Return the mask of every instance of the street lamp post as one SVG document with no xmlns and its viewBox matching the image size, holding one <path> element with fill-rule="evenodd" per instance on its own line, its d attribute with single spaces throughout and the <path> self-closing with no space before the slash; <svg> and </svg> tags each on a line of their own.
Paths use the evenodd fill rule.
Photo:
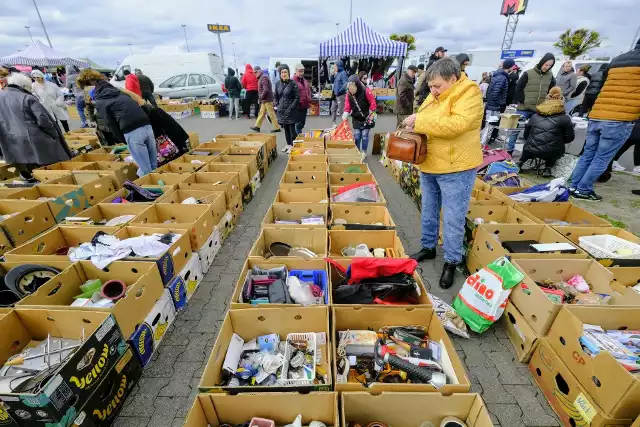
<svg viewBox="0 0 640 427">
<path fill-rule="evenodd" d="M 353 0 L 350 0 L 350 10 L 349 23 L 351 24 L 353 22 L 352 17 L 353 4 Z"/>
<path fill-rule="evenodd" d="M 188 43 L 187 35 L 186 30 L 186 25 L 184 24 L 182 24 L 182 27 L 184 32 L 185 40 L 188 53 L 190 51 Z"/>
<path fill-rule="evenodd" d="M 128 45 L 130 50 L 130 54 L 134 54 L 132 52 L 132 47 L 130 46 L 132 46 L 130 42 Z"/>
<path fill-rule="evenodd" d="M 339 25 L 341 24 L 337 23 L 335 24 L 336 26 L 336 33 L 338 37 L 339 34 Z"/>
<path fill-rule="evenodd" d="M 232 42 L 232 48 L 234 60 L 234 66 L 237 72 L 237 66 L 235 50 L 235 42 Z"/>
<path fill-rule="evenodd" d="M 25 26 L 26 29 L 33 44 L 34 41 L 32 35 L 30 31 L 30 26 Z"/>
<path fill-rule="evenodd" d="M 51 42 L 44 23 L 41 16 L 37 5 L 36 0 L 33 0 L 33 3 L 40 21 L 42 26 L 49 45 L 52 49 L 52 44 Z"/>
</svg>

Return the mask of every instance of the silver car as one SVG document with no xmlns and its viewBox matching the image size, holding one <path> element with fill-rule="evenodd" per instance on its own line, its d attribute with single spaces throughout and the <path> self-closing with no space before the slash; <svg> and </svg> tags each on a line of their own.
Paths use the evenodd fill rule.
<svg viewBox="0 0 640 427">
<path fill-rule="evenodd" d="M 195 97 L 202 98 L 214 98 L 224 96 L 223 87 L 224 78 L 220 76 L 213 77 L 205 74 L 179 74 L 169 78 L 155 88 L 155 93 L 162 97 L 175 98 Z"/>
</svg>

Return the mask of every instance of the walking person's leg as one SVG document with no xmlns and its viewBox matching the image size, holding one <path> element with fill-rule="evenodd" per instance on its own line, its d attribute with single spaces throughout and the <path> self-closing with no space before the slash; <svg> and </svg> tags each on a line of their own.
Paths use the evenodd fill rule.
<svg viewBox="0 0 640 427">
<path fill-rule="evenodd" d="M 362 129 L 361 132 L 361 143 L 362 147 L 361 150 L 365 155 L 366 156 L 368 148 L 369 136 L 370 129 L 366 128 L 368 129 Z"/>
<path fill-rule="evenodd" d="M 69 132 L 70 128 L 67 120 L 60 120 L 60 121 L 65 132 Z"/>
<path fill-rule="evenodd" d="M 252 103 L 254 106 L 254 113 L 256 117 L 258 114 L 259 108 L 260 108 L 258 91 L 256 89 L 255 91 L 251 91 L 252 93 Z M 250 115 L 250 110 L 249 113 Z"/>
<path fill-rule="evenodd" d="M 571 178 L 571 184 L 570 188 L 575 190 L 589 167 L 595 155 L 600 138 L 601 127 L 601 121 L 589 121 L 586 138 L 586 141 L 579 159 L 574 168 Z"/>
<path fill-rule="evenodd" d="M 155 107 L 157 107 L 157 104 L 154 96 L 152 95 L 154 94 L 145 94 L 144 96 L 144 100 L 148 101 L 149 103 Z"/>
<path fill-rule="evenodd" d="M 138 176 L 145 176 L 153 170 L 151 162 L 147 140 L 149 136 L 145 127 L 140 127 L 124 135 L 129 150 L 135 162 L 138 166 Z"/>
<path fill-rule="evenodd" d="M 81 127 L 84 128 L 88 127 L 85 112 L 85 107 L 86 105 L 85 100 L 83 96 L 81 96 L 76 99 L 76 108 L 81 121 Z"/>
<path fill-rule="evenodd" d="M 330 109 L 330 113 L 333 126 L 334 125 L 338 124 L 337 123 L 336 121 L 338 108 L 338 102 L 337 98 L 336 98 L 331 101 Z"/>
<path fill-rule="evenodd" d="M 301 134 L 306 124 L 307 111 L 308 110 L 304 109 L 297 112 L 299 113 L 299 117 L 297 122 L 296 123 L 296 136 Z"/>
<path fill-rule="evenodd" d="M 267 104 L 269 103 L 264 102 L 260 104 L 260 107 L 255 124 L 251 129 L 257 132 L 261 132 L 260 131 L 261 126 L 266 114 L 267 114 Z"/>
<path fill-rule="evenodd" d="M 431 174 L 427 174 L 420 172 L 421 199 L 421 243 L 422 249 L 417 253 L 410 256 L 419 262 L 429 259 L 434 259 L 436 255 L 436 248 L 439 232 L 441 201 L 440 189 L 437 184 L 436 179 L 436 175 Z"/>
<path fill-rule="evenodd" d="M 146 133 L 146 138 L 145 140 L 147 148 L 151 170 L 155 170 L 158 166 L 157 159 L 157 148 L 155 136 L 151 125 L 148 125 L 143 128 Z"/>
<path fill-rule="evenodd" d="M 337 97 L 337 105 L 338 109 L 337 113 L 338 117 L 341 117 L 344 112 L 344 107 L 345 103 L 346 95 L 341 95 Z"/>
<path fill-rule="evenodd" d="M 236 98 L 230 98 L 229 101 L 229 120 L 232 120 L 234 111 L 235 102 Z"/>
<path fill-rule="evenodd" d="M 361 129 L 354 128 L 353 131 L 353 135 L 355 144 L 360 151 L 362 151 L 361 145 L 362 137 L 362 133 Z"/>
<path fill-rule="evenodd" d="M 269 102 L 270 103 L 265 103 L 266 105 L 266 111 L 270 118 L 275 131 L 280 131 L 280 125 L 279 125 L 276 113 L 274 109 L 273 103 Z"/>
<path fill-rule="evenodd" d="M 240 98 L 234 98 L 234 104 L 236 120 L 240 119 L 239 118 L 240 112 Z"/>
</svg>

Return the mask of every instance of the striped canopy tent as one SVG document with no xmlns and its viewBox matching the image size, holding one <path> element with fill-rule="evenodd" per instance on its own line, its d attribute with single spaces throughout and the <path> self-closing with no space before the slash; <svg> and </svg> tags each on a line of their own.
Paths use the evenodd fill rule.
<svg viewBox="0 0 640 427">
<path fill-rule="evenodd" d="M 39 41 L 35 42 L 23 50 L 7 56 L 0 57 L 0 64 L 7 65 L 22 65 L 46 67 L 49 66 L 69 66 L 88 67 L 89 64 L 85 61 L 75 59 L 63 53 L 59 52 Z"/>
<path fill-rule="evenodd" d="M 332 60 L 347 56 L 353 59 L 366 58 L 373 57 L 377 58 L 396 57 L 405 57 L 407 50 L 407 43 L 392 40 L 374 31 L 360 18 L 356 18 L 354 22 L 340 34 L 335 37 L 320 43 L 320 58 Z"/>
</svg>

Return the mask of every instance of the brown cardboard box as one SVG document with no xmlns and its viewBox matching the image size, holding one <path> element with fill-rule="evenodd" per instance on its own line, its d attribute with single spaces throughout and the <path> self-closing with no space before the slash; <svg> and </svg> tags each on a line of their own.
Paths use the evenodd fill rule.
<svg viewBox="0 0 640 427">
<path fill-rule="evenodd" d="M 198 427 L 219 426 L 224 424 L 235 425 L 241 425 L 255 417 L 267 419 L 275 421 L 276 425 L 288 425 L 296 418 L 298 414 L 302 414 L 302 425 L 308 425 L 312 421 L 318 421 L 327 426 L 339 427 L 338 393 L 332 392 L 313 392 L 308 394 L 288 393 L 269 393 L 232 395 L 218 394 L 198 394 L 187 416 L 184 427 Z"/>
<path fill-rule="evenodd" d="M 335 390 L 339 392 L 362 391 L 366 390 L 377 393 L 382 392 L 434 392 L 448 396 L 457 393 L 467 393 L 470 389 L 470 382 L 466 375 L 464 367 L 452 343 L 433 308 L 418 307 L 366 306 L 333 306 L 332 311 L 332 332 L 331 339 L 334 344 L 332 358 L 334 363 L 332 367 L 334 378 Z M 336 367 L 337 361 L 337 347 L 339 343 L 339 331 L 370 330 L 378 331 L 381 327 L 390 326 L 408 326 L 411 325 L 426 326 L 429 339 L 441 344 L 444 360 L 448 354 L 450 364 L 442 363 L 450 368 L 445 371 L 449 379 L 448 384 L 438 390 L 430 384 L 401 384 L 377 382 L 366 388 L 361 383 L 337 383 Z"/>
<path fill-rule="evenodd" d="M 0 226 L 10 243 L 15 247 L 27 241 L 55 225 L 55 220 L 46 202 L 38 201 L 0 200 L 0 215 L 13 215 L 1 221 Z"/>
<path fill-rule="evenodd" d="M 327 153 L 324 147 L 313 147 L 308 144 L 302 144 L 302 146 L 297 146 L 293 147 L 290 154 L 296 156 L 303 155 L 303 153 L 308 153 L 309 155 L 313 154 L 318 155 L 322 155 Z M 315 145 L 314 143 L 310 145 Z"/>
<path fill-rule="evenodd" d="M 93 162 L 66 161 L 62 161 L 47 166 L 43 166 L 34 170 L 63 171 L 91 170 L 97 170 L 97 165 Z"/>
<path fill-rule="evenodd" d="M 470 253 L 474 254 L 484 266 L 503 256 L 509 256 L 514 259 L 586 259 L 587 255 L 584 251 L 575 245 L 577 250 L 575 254 L 565 253 L 512 253 L 502 247 L 501 242 L 512 241 L 523 241 L 532 240 L 541 243 L 571 243 L 568 239 L 558 233 L 550 227 L 545 225 L 511 224 L 503 224 L 499 225 L 487 224 L 483 224 L 477 228 L 475 238 Z"/>
<path fill-rule="evenodd" d="M 481 219 L 483 224 L 489 224 L 493 223 L 504 224 L 535 224 L 535 222 L 527 215 L 508 206 L 484 205 L 471 204 L 468 211 L 466 219 L 466 238 L 469 243 L 474 239 L 478 225 L 476 225 L 476 220 Z"/>
<path fill-rule="evenodd" d="M 212 233 L 215 226 L 214 220 L 209 207 L 205 205 L 188 205 L 156 204 L 147 208 L 131 221 L 131 226 L 156 228 L 167 226 L 174 228 L 186 230 L 190 235 L 191 246 L 193 250 L 197 250 L 201 248 Z"/>
<path fill-rule="evenodd" d="M 69 161 L 74 162 L 96 162 L 100 161 L 113 162 L 118 162 L 118 158 L 116 155 L 105 152 L 106 153 L 101 153 L 94 151 L 82 154 L 74 157 Z"/>
<path fill-rule="evenodd" d="M 326 186 L 325 187 L 307 188 L 280 188 L 273 203 L 318 203 L 323 201 L 328 202 L 328 196 Z"/>
<path fill-rule="evenodd" d="M 407 256 L 400 240 L 395 230 L 369 230 L 365 232 L 358 230 L 331 230 L 329 233 L 329 256 L 333 258 L 338 257 L 353 258 L 342 255 L 342 250 L 347 247 L 355 248 L 358 244 L 366 244 L 371 252 L 375 248 L 384 248 L 388 257 L 395 258 L 406 258 Z"/>
<path fill-rule="evenodd" d="M 224 192 L 216 191 L 190 190 L 184 190 L 178 189 L 171 193 L 162 196 L 156 200 L 156 204 L 181 204 L 185 200 L 192 197 L 200 201 L 201 205 L 209 206 L 211 212 L 213 216 L 214 224 L 218 224 L 227 211 L 225 195 Z"/>
<path fill-rule="evenodd" d="M 235 138 L 231 139 L 222 138 L 217 136 L 216 141 L 205 142 L 200 144 L 193 149 L 196 151 L 203 149 L 211 149 L 216 150 L 220 152 L 227 150 L 231 147 L 236 140 Z"/>
<path fill-rule="evenodd" d="M 305 141 L 300 139 L 296 139 L 293 144 L 294 150 L 299 151 L 313 150 L 313 152 L 324 154 L 325 145 L 325 141 Z"/>
<path fill-rule="evenodd" d="M 332 382 L 331 367 L 331 343 L 328 307 L 323 306 L 309 307 L 297 307 L 293 306 L 285 308 L 259 308 L 248 310 L 229 310 L 221 327 L 199 384 L 199 391 L 209 393 L 233 392 L 288 391 L 330 391 Z M 326 338 L 323 344 L 317 345 L 322 356 L 316 370 L 320 369 L 327 373 L 328 379 L 327 384 L 316 384 L 308 386 L 294 386 L 266 387 L 245 386 L 235 387 L 221 386 L 222 368 L 230 341 L 234 332 L 246 341 L 251 340 L 259 336 L 274 333 L 279 335 L 282 340 L 290 333 L 311 333 L 323 334 Z"/>
<path fill-rule="evenodd" d="M 266 307 L 271 308 L 280 307 L 301 306 L 298 304 L 260 304 L 254 305 L 249 302 L 242 302 L 242 291 L 249 271 L 254 267 L 267 268 L 266 269 L 286 266 L 289 271 L 294 270 L 324 270 L 327 274 L 327 288 L 329 287 L 328 280 L 328 267 L 326 261 L 322 259 L 316 259 L 306 260 L 298 258 L 290 258 L 273 261 L 269 259 L 264 260 L 248 258 L 244 265 L 236 282 L 233 294 L 231 298 L 231 310 Z M 326 297 L 327 305 L 331 304 L 331 294 L 329 289 L 326 289 Z"/>
<path fill-rule="evenodd" d="M 614 279 L 611 283 L 611 287 L 618 292 L 624 294 L 629 290 L 626 288 L 640 284 L 640 267 L 614 267 L 607 269 L 614 274 Z"/>
<path fill-rule="evenodd" d="M 558 226 L 553 228 L 566 237 L 574 243 L 579 245 L 580 237 L 606 234 L 616 236 L 620 238 L 636 244 L 640 244 L 640 238 L 633 234 L 623 229 L 615 227 L 566 227 Z M 616 266 L 623 267 L 629 267 L 640 266 L 640 259 L 617 258 L 603 257 L 605 258 L 591 256 L 606 267 L 612 267 Z M 589 252 L 585 249 L 588 254 Z"/>
<path fill-rule="evenodd" d="M 58 252 L 65 248 L 70 248 L 85 243 L 90 242 L 98 231 L 103 231 L 108 234 L 114 234 L 118 231 L 119 227 L 86 227 L 58 226 L 45 232 L 5 254 L 5 258 L 7 262 L 15 262 L 36 263 L 40 262 L 69 260 L 67 253 Z"/>
<path fill-rule="evenodd" d="M 258 169 L 257 160 L 255 155 L 226 155 L 226 154 L 215 158 L 212 162 L 235 163 L 246 164 L 249 168 L 249 172 L 250 178 L 254 176 L 258 173 Z"/>
<path fill-rule="evenodd" d="M 285 243 L 293 247 L 303 247 L 308 249 L 315 253 L 317 257 L 325 257 L 327 254 L 327 230 L 323 228 L 317 228 L 313 229 L 299 227 L 301 228 L 263 228 L 259 236 L 249 253 L 249 258 L 259 258 L 263 259 L 269 253 L 269 247 L 272 243 L 277 242 Z M 284 261 L 293 257 L 271 257 L 270 260 L 280 260 Z"/>
<path fill-rule="evenodd" d="M 347 156 L 358 157 L 362 160 L 361 154 L 359 150 L 355 146 L 352 148 L 327 148 L 326 153 L 330 158 L 333 156 Z"/>
<path fill-rule="evenodd" d="M 43 183 L 56 184 L 80 186 L 89 204 L 92 206 L 98 203 L 109 195 L 115 192 L 116 189 L 110 178 L 105 176 L 100 177 L 97 172 L 93 171 L 88 175 L 80 171 L 70 171 L 66 172 L 60 171 L 48 171 L 43 170 L 37 171 L 41 178 Z M 37 172 L 34 171 L 34 178 Z"/>
<path fill-rule="evenodd" d="M 357 154 L 350 150 L 349 153 L 337 154 L 333 153 L 329 154 L 328 152 L 328 164 L 362 164 L 362 158 L 361 154 Z"/>
<path fill-rule="evenodd" d="M 517 187 L 507 187 L 491 186 L 491 194 L 496 197 L 510 204 L 515 204 L 516 202 L 509 197 L 509 195 L 515 193 L 523 191 L 530 187 L 529 186 Z"/>
<path fill-rule="evenodd" d="M 363 426 L 373 422 L 381 423 L 394 426 L 418 426 L 423 425 L 425 421 L 430 421 L 433 426 L 439 426 L 443 419 L 448 416 L 454 416 L 465 422 L 468 427 L 492 427 L 493 423 L 485 405 L 480 395 L 476 393 L 462 393 L 449 396 L 443 396 L 437 393 L 406 393 L 384 392 L 377 394 L 372 394 L 365 392 L 346 392 L 341 394 L 341 421 L 343 426 L 352 425 L 356 423 Z"/>
<path fill-rule="evenodd" d="M 126 189 L 122 188 L 99 202 L 101 204 L 108 204 L 113 203 L 114 200 L 119 198 L 126 199 L 130 192 Z M 159 197 L 165 196 L 172 193 L 172 192 L 176 191 L 173 186 L 153 187 L 144 186 L 142 187 L 157 193 L 161 194 Z M 134 203 L 138 205 L 150 205 L 154 202 L 126 202 L 129 203 Z M 119 205 L 123 203 L 117 203 Z"/>
<path fill-rule="evenodd" d="M 126 204 L 99 204 L 81 212 L 79 214 L 67 217 L 64 221 L 64 225 L 83 226 L 90 226 L 88 227 L 100 226 L 100 222 L 107 222 L 115 218 L 125 215 L 133 215 L 138 216 L 148 207 L 141 204 L 128 203 Z M 85 218 L 90 218 L 93 222 L 93 224 L 81 220 Z M 128 224 L 122 224 L 120 225 L 115 225 L 115 227 L 120 228 Z M 135 217 L 127 222 L 128 223 L 135 219 Z"/>
<path fill-rule="evenodd" d="M 328 204 L 324 203 L 274 203 L 268 210 L 262 223 L 262 227 L 289 228 L 326 228 L 328 215 Z M 322 215 L 324 219 L 324 223 L 320 225 L 304 224 L 300 224 L 301 218 L 312 215 Z M 297 221 L 299 224 L 276 224 L 275 220 L 293 221 Z"/>
<path fill-rule="evenodd" d="M 501 119 L 499 125 L 500 128 L 505 129 L 517 129 L 519 120 L 521 116 L 520 114 L 507 113 L 500 114 Z"/>
<path fill-rule="evenodd" d="M 420 307 L 432 307 L 433 305 L 424 284 L 420 274 L 416 271 L 413 276 L 417 284 L 417 288 L 413 296 L 415 304 L 410 307 L 422 306 Z M 329 264 L 328 268 L 331 293 L 332 297 L 335 290 L 345 279 L 345 274 L 337 269 L 335 265 Z M 346 270 L 352 262 L 353 258 L 338 258 L 333 261 L 338 264 L 344 269 Z M 367 305 L 359 304 L 338 304 L 332 299 L 332 305 L 339 307 L 362 307 Z"/>
<path fill-rule="evenodd" d="M 603 412 L 613 418 L 634 419 L 640 415 L 640 378 L 630 373 L 605 350 L 593 357 L 584 350 L 579 340 L 582 335 L 585 324 L 602 326 L 606 330 L 640 330 L 640 307 L 629 308 L 605 307 L 565 306 L 559 313 L 549 331 L 547 339 L 554 351 L 569 369 L 596 405 L 602 408 Z"/>
<path fill-rule="evenodd" d="M 175 173 L 150 173 L 134 181 L 135 184 L 142 186 L 162 187 L 166 186 L 173 187 L 183 182 L 192 175 L 191 174 Z"/>
<path fill-rule="evenodd" d="M 328 140 L 326 143 L 326 149 L 328 150 L 339 149 L 351 150 L 350 151 L 355 149 L 356 150 L 359 148 L 356 146 L 354 141 L 344 141 L 332 140 Z"/>
<path fill-rule="evenodd" d="M 139 178 L 137 174 L 138 166 L 134 163 L 111 161 L 98 161 L 96 164 L 98 173 L 93 175 L 94 179 L 105 176 L 110 177 L 114 185 L 119 188 L 127 181 L 134 181 Z M 80 171 L 76 174 L 90 177 L 92 172 L 87 170 L 88 171 Z"/>
<path fill-rule="evenodd" d="M 349 185 L 359 183 L 372 182 L 377 183 L 372 173 L 329 173 L 329 181 L 330 185 Z"/>
<path fill-rule="evenodd" d="M 375 206 L 386 206 L 386 201 L 382 192 L 378 185 L 376 183 L 376 187 L 378 195 L 378 202 L 339 202 L 333 201 L 333 196 L 337 194 L 341 188 L 346 187 L 344 186 L 336 185 L 332 185 L 329 187 L 331 199 L 331 205 L 337 204 L 348 205 L 352 205 Z"/>
<path fill-rule="evenodd" d="M 595 226 L 606 227 L 612 226 L 609 222 L 579 207 L 567 202 L 552 202 L 548 203 L 540 202 L 532 202 L 530 203 L 518 203 L 515 207 L 528 215 L 537 222 L 543 224 L 556 225 L 587 226 L 591 227 Z"/>
<path fill-rule="evenodd" d="M 510 206 L 512 207 L 515 203 L 511 199 L 505 198 L 507 199 L 497 197 L 493 194 L 488 193 L 483 191 L 474 189 L 471 196 L 470 203 L 472 205 L 499 205 Z"/>
<path fill-rule="evenodd" d="M 312 155 L 291 155 L 289 158 L 289 163 L 301 163 L 299 162 L 306 163 L 327 163 L 328 156 L 324 154 L 316 154 Z"/>
<path fill-rule="evenodd" d="M 610 286 L 613 277 L 612 273 L 593 260 L 561 259 L 548 259 L 544 260 L 536 259 L 517 259 L 512 263 L 527 275 L 522 282 L 513 289 L 509 298 L 522 314 L 529 325 L 540 336 L 545 336 L 563 305 L 552 302 L 547 296 L 535 283 L 536 281 L 553 280 L 567 280 L 576 274 L 582 275 L 589 284 L 594 292 L 611 295 L 610 305 L 622 306 L 639 305 L 640 298 L 629 295 L 622 295 L 613 290 Z"/>
<path fill-rule="evenodd" d="M 541 338 L 538 346 L 529 364 L 529 369 L 535 381 L 554 411 L 560 419 L 562 425 L 566 427 L 584 426 L 597 427 L 619 427 L 631 425 L 633 419 L 614 419 L 606 415 L 593 399 L 581 385 L 571 371 L 554 351 L 545 338 Z"/>
<path fill-rule="evenodd" d="M 169 173 L 190 174 L 200 170 L 203 166 L 202 164 L 192 163 L 182 163 L 170 162 L 154 170 L 154 173 Z"/>
<path fill-rule="evenodd" d="M 179 189 L 201 190 L 210 191 L 224 191 L 228 209 L 236 209 L 238 201 L 242 206 L 242 194 L 239 182 L 239 174 L 232 172 L 198 172 L 189 176 L 188 178 L 178 185 Z"/>
<path fill-rule="evenodd" d="M 350 229 L 359 229 L 368 230 L 372 228 L 385 229 L 395 229 L 396 226 L 390 214 L 385 206 L 364 206 L 337 204 L 331 204 L 330 217 L 328 224 L 329 228 L 333 230 Z M 335 224 L 335 219 L 342 219 L 346 221 L 347 225 Z M 375 224 L 383 224 L 381 225 L 373 225 Z"/>
<path fill-rule="evenodd" d="M 473 189 L 476 190 L 485 191 L 483 192 L 490 193 L 491 191 L 491 185 L 487 183 L 481 179 L 477 177 L 476 178 L 474 182 L 474 186 Z"/>
<path fill-rule="evenodd" d="M 313 172 L 317 173 L 322 172 L 326 173 L 328 168 L 326 163 L 318 163 L 296 162 L 292 162 L 290 161 L 287 165 L 286 171 L 291 172 L 297 172 L 301 171 L 308 172 Z"/>
<path fill-rule="evenodd" d="M 6 196 L 8 199 L 25 200 L 37 200 L 44 197 L 51 200 L 47 202 L 50 210 L 56 222 L 60 223 L 64 221 L 65 217 L 75 215 L 91 206 L 87 200 L 86 195 L 81 187 L 74 185 L 44 184 L 39 185 L 26 189 L 24 189 Z"/>
<path fill-rule="evenodd" d="M 71 175 L 72 171 L 68 170 L 52 170 L 36 169 L 31 172 L 36 180 L 37 179 L 40 183 L 50 183 L 54 180 L 62 177 L 66 177 Z"/>
<path fill-rule="evenodd" d="M 240 185 L 240 187 L 243 191 L 250 184 L 251 178 L 254 176 L 249 176 L 249 168 L 247 165 L 238 163 L 233 163 L 211 162 L 205 166 L 202 170 L 204 172 L 213 172 L 238 173 L 238 177 Z"/>
<path fill-rule="evenodd" d="M 538 344 L 538 335 L 526 321 L 524 317 L 511 301 L 509 301 L 500 320 L 501 325 L 508 336 L 515 350 L 519 362 L 524 363 L 529 362 Z"/>
<path fill-rule="evenodd" d="M 288 184 L 324 184 L 326 187 L 327 180 L 327 176 L 326 172 L 322 171 L 315 172 L 295 171 L 297 172 L 284 172 L 281 183 Z"/>
<path fill-rule="evenodd" d="M 19 173 L 15 165 L 2 164 L 0 167 L 0 179 L 4 181 L 4 180 L 8 180 L 12 178 L 16 177 L 20 174 Z"/>
<path fill-rule="evenodd" d="M 58 310 L 91 311 L 113 313 L 125 337 L 130 336 L 151 310 L 164 291 L 159 272 L 155 264 L 146 262 L 113 262 L 104 270 L 97 268 L 89 261 L 80 261 L 48 281 L 35 292 L 21 300 L 16 306 L 28 308 L 48 310 Z M 71 307 L 75 296 L 82 294 L 80 286 L 88 280 L 99 279 L 104 283 L 115 278 L 122 281 L 127 285 L 126 295 L 115 303 L 112 308 L 80 307 Z"/>
<path fill-rule="evenodd" d="M 199 143 L 200 137 L 199 139 L 199 134 L 195 132 L 188 132 L 189 142 L 189 143 L 191 147 L 195 147 L 200 144 Z"/>
<path fill-rule="evenodd" d="M 16 187 L 14 188 L 8 188 L 0 187 L 0 199 L 5 199 L 9 198 L 8 196 L 16 194 L 33 187 L 25 188 Z M 15 199 L 19 199 L 21 197 L 12 197 Z"/>
<path fill-rule="evenodd" d="M 200 162 L 200 166 L 204 166 L 213 160 L 214 156 L 197 155 L 189 154 L 185 154 L 173 160 L 172 162 L 179 163 L 191 163 L 195 161 Z"/>
<path fill-rule="evenodd" d="M 371 174 L 369 167 L 364 163 L 362 164 L 333 164 L 329 165 L 329 173 L 338 173 L 340 174 L 345 173 L 352 173 Z"/>
</svg>

